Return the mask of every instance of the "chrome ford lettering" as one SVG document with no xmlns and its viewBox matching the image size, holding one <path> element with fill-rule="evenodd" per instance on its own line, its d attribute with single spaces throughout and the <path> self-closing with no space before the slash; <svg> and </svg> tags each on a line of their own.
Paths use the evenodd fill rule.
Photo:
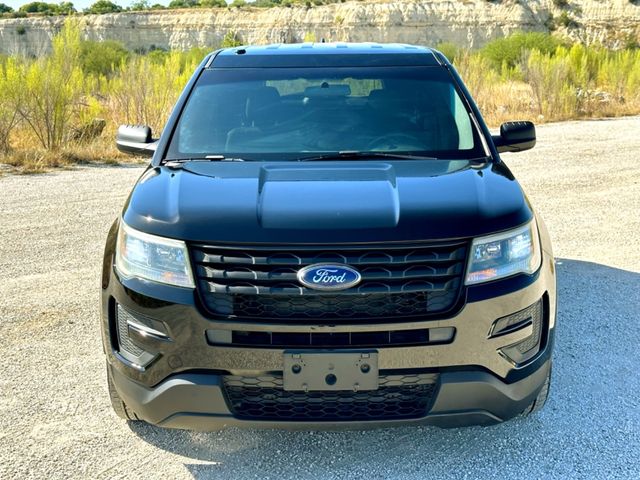
<svg viewBox="0 0 640 480">
<path fill-rule="evenodd" d="M 346 273 L 336 274 L 339 271 L 336 269 L 320 269 L 315 271 L 317 273 L 313 278 L 313 283 L 336 283 L 341 284 L 346 281 Z"/>
<path fill-rule="evenodd" d="M 353 268 L 346 265 L 336 265 L 318 264 L 305 267 L 298 271 L 297 277 L 300 283 L 309 288 L 320 290 L 341 290 L 353 287 L 359 283 L 361 279 L 360 273 Z"/>
</svg>

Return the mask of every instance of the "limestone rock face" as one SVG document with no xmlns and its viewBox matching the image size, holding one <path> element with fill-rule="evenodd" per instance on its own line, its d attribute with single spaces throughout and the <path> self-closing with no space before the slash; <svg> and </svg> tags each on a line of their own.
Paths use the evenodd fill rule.
<svg viewBox="0 0 640 480">
<path fill-rule="evenodd" d="M 629 0 L 574 0 L 564 9 L 555 6 L 552 0 L 437 0 L 405 1 L 373 1 L 339 3 L 318 7 L 216 9 L 199 9 L 79 16 L 85 38 L 95 40 L 118 40 L 131 49 L 163 48 L 168 49 L 188 49 L 195 46 L 218 47 L 227 32 L 233 32 L 246 44 L 258 44 L 303 41 L 305 37 L 314 36 L 316 40 L 394 42 L 433 45 L 443 41 L 453 42 L 461 46 L 480 47 L 488 41 L 516 31 L 549 31 L 550 26 L 559 34 L 588 43 L 599 42 L 615 47 L 634 41 L 640 43 L 640 2 Z M 52 37 L 64 23 L 64 17 L 34 17 L 0 20 L 0 53 L 20 53 L 38 56 L 50 49 Z"/>
</svg>

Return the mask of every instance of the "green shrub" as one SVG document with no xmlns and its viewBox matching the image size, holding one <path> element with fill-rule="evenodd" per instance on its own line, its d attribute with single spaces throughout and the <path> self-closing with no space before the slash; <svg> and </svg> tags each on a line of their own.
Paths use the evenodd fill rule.
<svg viewBox="0 0 640 480">
<path fill-rule="evenodd" d="M 227 7 L 227 4 L 225 0 L 200 0 L 198 4 L 200 7 L 205 8 L 223 8 Z"/>
<path fill-rule="evenodd" d="M 104 41 L 81 41 L 80 63 L 82 70 L 87 74 L 110 76 L 124 62 L 128 59 L 129 53 L 120 42 L 109 40 Z"/>
<path fill-rule="evenodd" d="M 168 4 L 168 8 L 171 9 L 194 8 L 198 6 L 197 0 L 170 0 L 172 1 Z"/>
<path fill-rule="evenodd" d="M 130 5 L 129 9 L 132 11 L 146 11 L 151 9 L 151 7 L 148 0 L 136 0 Z"/>
<path fill-rule="evenodd" d="M 99 0 L 88 8 L 84 10 L 85 13 L 92 14 L 98 14 L 117 13 L 123 11 L 122 7 L 114 3 L 109 0 Z"/>
<path fill-rule="evenodd" d="M 490 60 L 494 68 L 501 69 L 503 63 L 510 67 L 514 66 L 522 59 L 524 52 L 535 49 L 544 54 L 550 54 L 554 52 L 561 42 L 547 33 L 533 32 L 524 33 L 520 32 L 501 39 L 493 40 L 481 49 L 481 54 Z"/>
<path fill-rule="evenodd" d="M 450 62 L 454 62 L 454 60 L 459 54 L 461 49 L 455 44 L 451 42 L 441 42 L 436 45 L 436 49 L 445 55 Z"/>
<path fill-rule="evenodd" d="M 61 15 L 70 15 L 77 12 L 72 2 L 61 2 L 58 6 L 58 13 Z"/>
<path fill-rule="evenodd" d="M 242 42 L 235 32 L 231 31 L 230 31 L 225 34 L 221 46 L 221 48 L 230 48 L 240 46 L 242 45 Z"/>
<path fill-rule="evenodd" d="M 13 8 L 3 3 L 0 3 L 0 14 L 7 13 L 11 13 L 15 10 Z"/>
<path fill-rule="evenodd" d="M 551 32 L 555 31 L 557 27 L 556 22 L 556 20 L 552 13 L 549 12 L 548 16 L 544 22 L 544 26 Z"/>
<path fill-rule="evenodd" d="M 169 52 L 165 49 L 152 45 L 150 49 L 146 52 L 141 53 L 152 63 L 159 65 L 164 64 L 169 54 Z"/>
<path fill-rule="evenodd" d="M 39 13 L 47 15 L 58 15 L 60 12 L 60 6 L 56 4 L 52 4 L 44 2 L 35 1 L 21 6 L 19 9 L 20 12 L 29 13 Z"/>
<path fill-rule="evenodd" d="M 26 28 L 22 25 L 18 25 L 16 28 L 16 32 L 18 35 L 22 35 L 26 34 Z"/>
<path fill-rule="evenodd" d="M 257 8 L 271 8 L 277 6 L 281 4 L 280 0 L 257 0 L 251 4 L 253 6 Z"/>
<path fill-rule="evenodd" d="M 557 21 L 558 24 L 563 26 L 566 28 L 574 28 L 578 26 L 578 23 L 565 11 L 564 10 L 558 18 Z"/>
</svg>

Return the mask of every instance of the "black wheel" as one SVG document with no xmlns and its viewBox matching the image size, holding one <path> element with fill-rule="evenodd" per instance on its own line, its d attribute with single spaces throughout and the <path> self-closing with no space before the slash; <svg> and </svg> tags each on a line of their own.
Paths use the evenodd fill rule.
<svg viewBox="0 0 640 480">
<path fill-rule="evenodd" d="M 129 421 L 137 421 L 139 420 L 135 413 L 128 409 L 125 403 L 120 397 L 115 388 L 111 371 L 107 363 L 107 377 L 108 389 L 112 407 L 115 412 L 120 418 L 125 419 Z"/>
<path fill-rule="evenodd" d="M 546 402 L 549 395 L 551 379 L 552 368 L 550 368 L 546 379 L 544 383 L 542 388 L 533 402 L 522 412 L 522 416 L 528 416 L 533 414 L 542 409 Z"/>
</svg>

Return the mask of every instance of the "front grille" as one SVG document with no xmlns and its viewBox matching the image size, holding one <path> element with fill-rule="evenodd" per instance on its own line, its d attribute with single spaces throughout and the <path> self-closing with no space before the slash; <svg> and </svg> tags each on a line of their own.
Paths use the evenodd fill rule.
<svg viewBox="0 0 640 480">
<path fill-rule="evenodd" d="M 206 334 L 208 342 L 213 345 L 228 345 L 250 347 L 273 347 L 296 348 L 307 347 L 332 348 L 373 347 L 377 348 L 407 346 L 439 344 L 450 343 L 455 335 L 455 329 L 451 327 L 439 327 L 441 328 L 378 331 L 340 332 L 315 332 L 245 331 L 207 330 Z"/>
<path fill-rule="evenodd" d="M 436 390 L 437 374 L 382 375 L 379 380 L 379 389 L 370 391 L 326 391 L 302 392 L 282 390 L 282 376 L 243 377 L 239 376 L 223 376 L 224 393 L 233 416 L 243 419 L 266 420 L 313 421 L 351 421 L 384 420 L 419 418 L 426 415 Z"/>
<path fill-rule="evenodd" d="M 211 315 L 243 318 L 261 321 L 286 320 L 306 322 L 315 319 L 338 321 L 348 321 L 420 317 L 447 312 L 455 306 L 459 296 L 466 252 L 466 242 L 432 244 L 427 246 L 393 246 L 382 248 L 344 247 L 332 250 L 327 247 L 291 248 L 264 248 L 248 247 L 244 249 L 198 245 L 191 246 L 198 289 L 204 306 Z M 335 263 L 349 265 L 359 270 L 363 278 L 359 285 L 340 292 L 325 292 L 306 288 L 299 283 L 296 274 L 302 267 L 319 263 Z"/>
</svg>

